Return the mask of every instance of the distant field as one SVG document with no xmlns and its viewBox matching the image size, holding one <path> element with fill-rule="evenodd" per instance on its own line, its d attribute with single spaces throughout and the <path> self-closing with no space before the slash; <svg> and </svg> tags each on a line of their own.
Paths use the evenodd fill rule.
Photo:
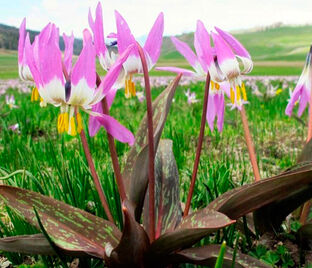
<svg viewBox="0 0 312 268">
<path fill-rule="evenodd" d="M 297 61 L 293 62 L 285 61 L 257 61 L 251 74 L 252 75 L 300 75 L 304 62 Z M 16 51 L 10 51 L 0 50 L 0 79 L 11 79 L 18 78 L 17 57 Z M 190 68 L 185 60 L 177 58 L 173 60 L 166 60 L 162 59 L 158 62 L 157 66 L 176 66 L 184 68 Z M 164 75 L 173 75 L 167 72 L 162 72 L 153 70 L 150 74 L 155 76 Z M 98 67 L 99 71 L 101 69 L 99 65 Z"/>
</svg>

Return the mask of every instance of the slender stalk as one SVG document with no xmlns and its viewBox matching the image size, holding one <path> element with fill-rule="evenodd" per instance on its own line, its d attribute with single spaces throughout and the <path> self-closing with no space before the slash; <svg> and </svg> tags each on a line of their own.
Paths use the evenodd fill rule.
<svg viewBox="0 0 312 268">
<path fill-rule="evenodd" d="M 117 152 L 113 136 L 111 135 L 107 132 L 107 135 L 109 144 L 109 148 L 113 166 L 114 171 L 116 178 L 117 185 L 122 202 L 123 201 L 127 198 L 124 185 L 120 167 L 118 159 Z M 109 115 L 109 110 L 106 98 L 103 98 L 102 103 L 103 112 L 104 114 Z M 96 79 L 97 86 L 99 86 L 101 82 L 101 80 L 98 74 L 97 75 L 97 81 Z"/>
<path fill-rule="evenodd" d="M 309 213 L 311 206 L 311 200 L 310 200 L 306 202 L 303 207 L 300 218 L 300 222 L 303 226 L 305 224 L 309 215 Z M 308 133 L 306 143 L 307 143 L 311 140 L 312 136 L 312 94 L 310 94 L 309 109 L 309 114 L 308 129 Z"/>
<path fill-rule="evenodd" d="M 82 130 L 80 134 L 82 144 L 84 151 L 94 182 L 95 186 L 100 198 L 102 205 L 109 220 L 110 221 L 114 223 L 114 220 L 109 208 L 104 192 L 101 185 L 97 174 L 95 168 L 94 164 L 89 148 L 84 130 Z"/>
<path fill-rule="evenodd" d="M 154 163 L 155 154 L 154 149 L 154 145 L 153 122 L 153 116 L 152 103 L 151 94 L 150 83 L 147 65 L 145 56 L 142 47 L 137 42 L 137 45 L 142 64 L 144 76 L 146 94 L 147 112 L 148 137 L 149 155 L 149 169 L 148 173 L 149 185 L 149 228 L 149 237 L 151 242 L 154 241 L 155 237 L 155 186 Z"/>
<path fill-rule="evenodd" d="M 192 197 L 194 190 L 197 173 L 199 164 L 202 147 L 203 140 L 206 122 L 206 117 L 208 105 L 208 100 L 210 84 L 210 76 L 209 71 L 207 74 L 205 86 L 205 91 L 203 109 L 201 121 L 200 131 L 198 139 L 198 142 L 193 170 L 190 187 L 189 190 L 185 207 L 183 215 L 184 218 L 188 215 L 191 203 Z"/>
<path fill-rule="evenodd" d="M 84 151 L 90 170 L 97 191 L 99 195 L 100 199 L 101 202 L 105 212 L 109 220 L 114 223 L 114 220 L 109 208 L 104 192 L 102 188 L 97 174 L 95 168 L 94 164 L 89 148 L 84 130 L 82 130 L 80 134 L 82 144 Z M 69 83 L 70 81 L 70 77 L 66 69 L 64 62 L 62 60 L 62 69 L 66 82 Z M 77 113 L 77 111 L 74 112 Z"/>
<path fill-rule="evenodd" d="M 246 113 L 243 105 L 240 112 L 243 126 L 245 138 L 247 146 L 250 159 L 254 175 L 255 179 L 255 181 L 259 181 L 260 179 L 260 174 L 258 166 L 257 161 L 256 155 L 252 139 L 249 129 L 248 124 Z"/>
</svg>

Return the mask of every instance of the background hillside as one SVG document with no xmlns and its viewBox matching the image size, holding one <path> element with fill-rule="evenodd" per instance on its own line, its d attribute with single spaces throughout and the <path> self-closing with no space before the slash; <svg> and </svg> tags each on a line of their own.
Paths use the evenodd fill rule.
<svg viewBox="0 0 312 268">
<path fill-rule="evenodd" d="M 306 55 L 312 42 L 312 25 L 298 26 L 288 26 L 277 24 L 276 25 L 262 28 L 254 29 L 233 33 L 235 37 L 243 43 L 250 53 L 255 63 L 255 65 L 252 75 L 299 75 L 305 60 Z M 18 28 L 0 24 L 0 78 L 13 78 L 17 77 L 17 54 L 16 52 L 18 40 Z M 175 49 L 171 42 L 169 37 L 164 37 L 161 55 L 157 66 L 174 66 L 190 68 L 185 60 Z M 177 36 L 180 40 L 184 41 L 193 47 L 193 33 L 188 33 Z M 82 39 L 75 39 L 74 50 L 74 54 L 79 54 L 82 46 Z M 151 75 L 169 75 L 169 73 L 152 71 Z M 32 40 L 38 32 L 30 31 L 30 36 Z M 62 38 L 60 38 L 60 46 L 63 50 L 64 46 Z"/>
</svg>

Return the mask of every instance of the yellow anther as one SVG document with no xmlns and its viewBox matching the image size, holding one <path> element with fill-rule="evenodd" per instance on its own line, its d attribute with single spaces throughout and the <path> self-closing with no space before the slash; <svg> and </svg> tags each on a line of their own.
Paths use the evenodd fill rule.
<svg viewBox="0 0 312 268">
<path fill-rule="evenodd" d="M 240 88 L 237 84 L 236 89 L 236 98 L 238 102 L 241 98 L 241 93 Z"/>
<path fill-rule="evenodd" d="M 75 119 L 76 118 L 72 117 L 70 119 L 70 133 L 68 133 L 72 136 L 76 136 L 77 135 L 76 126 Z"/>
<path fill-rule="evenodd" d="M 67 112 L 66 111 L 63 115 L 64 121 L 64 131 L 66 131 L 67 133 L 69 126 L 69 116 Z"/>
<path fill-rule="evenodd" d="M 245 85 L 246 84 L 242 83 L 241 90 L 242 90 L 243 100 L 246 101 L 247 101 L 247 96 L 246 92 Z"/>
<path fill-rule="evenodd" d="M 76 116 L 77 122 L 77 132 L 80 134 L 83 128 L 82 119 L 80 112 L 79 114 L 78 112 Z"/>
<path fill-rule="evenodd" d="M 220 89 L 220 85 L 217 83 L 215 83 L 215 87 L 217 91 L 218 90 Z"/>
<path fill-rule="evenodd" d="M 230 88 L 230 95 L 231 103 L 234 104 L 235 100 L 235 96 L 233 88 Z"/>
<path fill-rule="evenodd" d="M 33 87 L 31 97 L 31 102 L 38 101 L 39 97 L 39 93 L 37 88 L 35 87 Z"/>
<path fill-rule="evenodd" d="M 211 79 L 211 89 L 214 89 L 215 85 L 215 84 Z"/>
<path fill-rule="evenodd" d="M 62 128 L 63 114 L 59 114 L 58 116 L 57 125 L 57 129 L 59 134 L 62 133 Z"/>
<path fill-rule="evenodd" d="M 126 98 L 128 98 L 136 96 L 135 84 L 134 83 L 132 80 L 132 76 L 130 76 L 130 78 L 125 81 L 125 94 Z"/>
</svg>

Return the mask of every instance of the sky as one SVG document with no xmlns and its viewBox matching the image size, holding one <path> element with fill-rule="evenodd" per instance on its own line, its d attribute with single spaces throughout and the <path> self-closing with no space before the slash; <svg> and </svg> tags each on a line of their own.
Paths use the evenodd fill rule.
<svg viewBox="0 0 312 268">
<path fill-rule="evenodd" d="M 270 25 L 274 23 L 281 22 L 285 24 L 312 24 L 312 1 L 308 0 L 196 0 L 102 0 L 104 27 L 105 35 L 115 31 L 115 27 L 114 10 L 118 10 L 128 22 L 133 34 L 137 37 L 146 36 L 158 14 L 163 10 L 165 17 L 165 35 L 170 36 L 194 31 L 198 19 L 202 20 L 208 29 L 212 29 L 214 25 L 228 31 L 240 30 Z M 73 31 L 75 36 L 81 37 L 83 29 L 88 27 L 88 12 L 89 6 L 94 13 L 98 0 L 0 0 L 0 23 L 6 24 L 18 27 L 25 16 L 27 20 L 27 28 L 34 30 L 41 30 L 48 22 L 52 21 L 59 27 L 61 32 L 70 33 Z"/>
</svg>

